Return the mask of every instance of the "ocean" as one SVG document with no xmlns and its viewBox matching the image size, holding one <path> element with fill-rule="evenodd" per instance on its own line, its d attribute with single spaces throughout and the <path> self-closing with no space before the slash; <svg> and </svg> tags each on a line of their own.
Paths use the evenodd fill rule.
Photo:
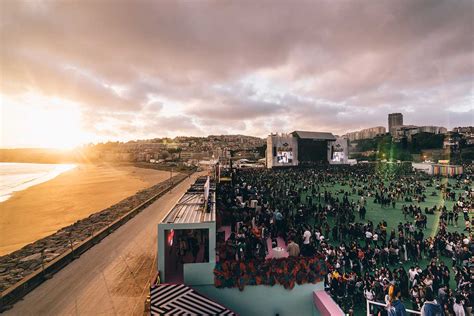
<svg viewBox="0 0 474 316">
<path fill-rule="evenodd" d="M 47 164 L 25 163 L 0 163 L 0 202 L 8 200 L 14 192 L 24 190 L 29 187 L 48 181 L 54 178 L 64 172 L 72 169 L 77 166 L 74 164 Z"/>
</svg>

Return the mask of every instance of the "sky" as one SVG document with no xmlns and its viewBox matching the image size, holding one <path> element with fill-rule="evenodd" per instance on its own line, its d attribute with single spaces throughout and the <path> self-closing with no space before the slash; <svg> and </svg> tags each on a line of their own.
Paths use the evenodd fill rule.
<svg viewBox="0 0 474 316">
<path fill-rule="evenodd" d="M 326 131 L 338 134 L 374 126 L 386 126 L 388 113 L 403 112 L 405 124 L 432 125 L 451 127 L 474 125 L 474 0 L 427 1 L 409 0 L 385 1 L 265 1 L 111 1 L 28 1 L 6 0 L 0 3 L 0 147 L 72 147 L 83 143 L 186 135 L 205 136 L 212 134 L 242 134 L 263 137 L 272 132 L 290 132 L 294 130 Z"/>
</svg>

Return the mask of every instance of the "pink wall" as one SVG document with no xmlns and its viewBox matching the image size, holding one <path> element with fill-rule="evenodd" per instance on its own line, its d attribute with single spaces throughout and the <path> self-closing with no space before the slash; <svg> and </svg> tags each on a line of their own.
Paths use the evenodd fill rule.
<svg viewBox="0 0 474 316">
<path fill-rule="evenodd" d="M 336 316 L 344 315 L 343 311 L 340 308 L 328 294 L 323 290 L 319 290 L 317 291 L 313 291 L 313 301 L 320 314 L 324 316 Z"/>
</svg>

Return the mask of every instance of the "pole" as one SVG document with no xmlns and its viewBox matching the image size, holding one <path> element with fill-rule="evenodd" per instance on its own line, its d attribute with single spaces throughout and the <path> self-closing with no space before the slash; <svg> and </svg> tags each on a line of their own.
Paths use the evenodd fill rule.
<svg viewBox="0 0 474 316">
<path fill-rule="evenodd" d="M 79 256 L 78 256 L 74 253 L 74 249 L 72 237 L 72 232 L 70 232 L 69 235 L 69 240 L 71 251 L 71 255 L 73 259 L 77 259 Z"/>
<path fill-rule="evenodd" d="M 171 193 L 173 183 L 172 182 L 173 167 L 171 167 L 170 174 L 170 181 L 169 179 L 170 187 L 170 191 Z"/>
<path fill-rule="evenodd" d="M 41 265 L 42 269 L 43 277 L 45 276 L 45 272 L 44 261 L 45 257 L 44 253 L 44 249 L 41 249 Z"/>
<path fill-rule="evenodd" d="M 70 231 L 69 236 L 69 240 L 71 251 L 72 255 L 74 250 L 73 245 L 72 238 L 72 234 Z"/>
<path fill-rule="evenodd" d="M 41 251 L 41 266 L 43 278 L 46 280 L 51 278 L 51 274 L 47 274 L 45 270 L 45 251 L 43 248 Z"/>
</svg>

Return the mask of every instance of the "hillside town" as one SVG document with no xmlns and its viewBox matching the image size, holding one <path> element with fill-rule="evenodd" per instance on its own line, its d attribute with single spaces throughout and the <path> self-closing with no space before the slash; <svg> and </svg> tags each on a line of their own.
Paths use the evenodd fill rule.
<svg viewBox="0 0 474 316">
<path fill-rule="evenodd" d="M 173 138 L 157 138 L 141 140 L 133 140 L 125 142 L 110 142 L 84 145 L 70 152 L 49 151 L 44 149 L 0 149 L 0 161 L 15 161 L 22 160 L 26 162 L 78 162 L 76 161 L 127 163 L 146 163 L 167 166 L 198 166 L 204 162 L 217 159 L 247 160 L 256 162 L 265 156 L 266 140 L 258 137 L 241 135 L 210 135 L 206 137 L 180 136 Z M 356 159 L 360 161 L 386 160 L 416 161 L 414 162 L 443 160 L 460 161 L 474 160 L 474 126 L 456 127 L 449 131 L 446 127 L 436 126 L 425 126 L 403 125 L 403 113 L 393 113 L 388 115 L 388 128 L 378 126 L 347 133 L 340 137 L 348 139 L 349 145 L 349 158 Z"/>
</svg>

